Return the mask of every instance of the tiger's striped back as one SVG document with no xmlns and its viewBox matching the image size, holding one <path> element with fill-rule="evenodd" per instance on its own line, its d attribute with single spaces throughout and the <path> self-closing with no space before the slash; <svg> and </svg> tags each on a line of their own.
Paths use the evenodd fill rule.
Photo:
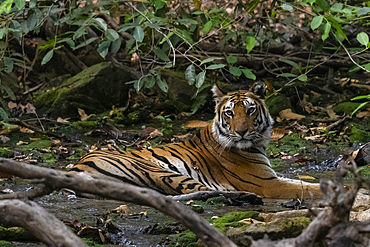
<svg viewBox="0 0 370 247">
<path fill-rule="evenodd" d="M 306 196 L 310 193 L 316 196 L 322 195 L 317 184 L 310 184 L 295 180 L 290 180 L 277 177 L 265 154 L 265 148 L 269 139 L 273 122 L 262 98 L 249 91 L 239 91 L 223 95 L 218 88 L 213 87 L 216 105 L 216 114 L 212 122 L 189 141 L 167 145 L 162 148 L 154 148 L 131 152 L 119 151 L 95 151 L 84 156 L 71 171 L 76 172 L 87 172 L 94 176 L 115 179 L 137 185 L 151 188 L 166 194 L 179 194 L 210 190 L 235 191 L 244 191 L 253 192 L 264 197 L 287 198 Z"/>
</svg>

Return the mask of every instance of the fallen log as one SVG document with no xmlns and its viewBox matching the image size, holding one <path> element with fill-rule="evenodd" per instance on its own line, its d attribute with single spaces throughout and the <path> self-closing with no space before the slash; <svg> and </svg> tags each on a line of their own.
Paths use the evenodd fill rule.
<svg viewBox="0 0 370 247">
<path fill-rule="evenodd" d="M 139 187 L 121 182 L 110 181 L 106 180 L 93 178 L 83 173 L 73 174 L 57 170 L 40 167 L 4 158 L 0 158 L 0 172 L 14 175 L 26 179 L 40 179 L 45 186 L 45 194 L 50 193 L 50 189 L 55 190 L 65 188 L 71 189 L 77 192 L 87 193 L 97 195 L 106 198 L 118 200 L 152 207 L 178 220 L 197 235 L 207 246 L 236 246 L 233 242 L 223 235 L 200 216 L 185 206 L 151 189 Z M 37 194 L 39 197 L 42 193 L 39 190 Z M 0 211 L 4 209 L 0 206 Z M 38 238 L 42 241 L 45 239 Z M 0 195 L 0 200 L 3 198 Z"/>
</svg>

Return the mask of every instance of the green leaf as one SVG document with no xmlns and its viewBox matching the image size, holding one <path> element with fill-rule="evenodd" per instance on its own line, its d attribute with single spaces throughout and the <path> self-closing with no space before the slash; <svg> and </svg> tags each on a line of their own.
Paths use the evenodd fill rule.
<svg viewBox="0 0 370 247">
<path fill-rule="evenodd" d="M 135 90 L 138 92 L 139 90 L 140 92 L 140 90 L 144 84 L 144 79 L 143 81 L 141 77 L 139 80 L 134 81 L 134 85 L 133 85 Z"/>
<path fill-rule="evenodd" d="M 134 80 L 130 81 L 125 83 L 126 84 L 133 84 L 137 82 L 139 80 Z"/>
<path fill-rule="evenodd" d="M 179 23 L 182 24 L 186 24 L 190 23 L 191 24 L 198 25 L 198 22 L 195 20 L 188 18 L 182 18 L 184 19 L 175 20 Z"/>
<path fill-rule="evenodd" d="M 277 75 L 277 77 L 297 77 L 297 75 L 290 73 L 284 73 Z"/>
<path fill-rule="evenodd" d="M 364 7 L 362 8 L 357 11 L 357 15 L 358 17 L 364 15 L 368 14 L 370 11 L 370 7 Z"/>
<path fill-rule="evenodd" d="M 370 63 L 368 63 L 366 64 L 361 65 L 367 70 L 370 71 Z"/>
<path fill-rule="evenodd" d="M 226 58 L 228 59 L 226 59 L 229 64 L 235 64 L 237 61 L 237 57 L 232 55 L 230 55 Z"/>
<path fill-rule="evenodd" d="M 11 89 L 11 88 L 5 85 L 1 84 L 1 86 L 6 92 L 10 99 L 15 101 L 16 99 L 16 97 L 14 93 Z"/>
<path fill-rule="evenodd" d="M 15 0 L 14 3 L 15 1 L 15 6 L 19 9 L 17 10 L 21 10 L 25 5 L 25 2 L 27 1 L 24 0 Z"/>
<path fill-rule="evenodd" d="M 196 77 L 196 85 L 194 85 L 198 88 L 199 88 L 204 84 L 206 72 L 207 71 L 203 71 L 199 73 Z"/>
<path fill-rule="evenodd" d="M 144 38 L 144 32 L 141 26 L 136 26 L 134 30 L 133 36 L 136 41 L 138 42 L 142 42 Z"/>
<path fill-rule="evenodd" d="M 49 61 L 50 61 L 53 56 L 54 50 L 51 50 L 48 52 L 47 53 L 42 60 L 41 65 L 43 65 L 47 63 Z"/>
<path fill-rule="evenodd" d="M 106 36 L 109 41 L 114 41 L 118 39 L 119 39 L 119 35 L 118 34 L 115 30 L 111 29 L 107 29 L 107 31 L 105 33 Z"/>
<path fill-rule="evenodd" d="M 137 27 L 135 25 L 131 23 L 126 23 L 128 24 L 123 24 L 122 27 L 118 32 L 124 32 L 128 30 L 129 29 L 133 29 L 131 28 Z"/>
<path fill-rule="evenodd" d="M 207 66 L 206 69 L 213 70 L 225 67 L 225 64 L 212 64 L 214 65 Z"/>
<path fill-rule="evenodd" d="M 314 30 L 318 28 L 322 23 L 323 19 L 323 16 L 319 15 L 320 16 L 315 16 L 312 21 L 310 27 L 311 25 L 311 29 Z"/>
<path fill-rule="evenodd" d="M 97 50 L 98 52 L 101 57 L 105 58 L 108 53 L 110 44 L 111 44 L 111 41 L 105 41 L 100 44 L 99 45 Z"/>
<path fill-rule="evenodd" d="M 5 72 L 9 73 L 13 70 L 14 60 L 12 58 L 8 57 L 3 57 L 4 65 L 5 69 L 4 67 Z"/>
<path fill-rule="evenodd" d="M 111 48 L 111 52 L 113 53 L 117 53 L 119 50 L 121 46 L 121 39 L 116 39 L 116 40 L 112 42 Z"/>
<path fill-rule="evenodd" d="M 190 44 L 194 43 L 190 32 L 186 30 L 177 29 L 176 28 L 175 33 L 186 42 L 189 44 Z"/>
<path fill-rule="evenodd" d="M 333 5 L 330 9 L 331 11 L 336 12 L 342 12 L 343 6 L 343 4 L 341 3 L 337 3 Z"/>
<path fill-rule="evenodd" d="M 145 79 L 145 87 L 148 88 L 152 88 L 155 84 L 156 81 L 154 77 L 152 76 L 147 76 Z"/>
<path fill-rule="evenodd" d="M 73 43 L 68 43 L 71 41 L 66 41 L 71 47 L 74 50 L 76 50 L 82 47 L 86 46 L 91 43 L 98 39 L 98 37 L 94 37 L 90 38 L 76 46 L 76 47 L 73 48 L 71 45 L 74 45 L 74 43 L 72 40 Z"/>
<path fill-rule="evenodd" d="M 31 31 L 35 28 L 37 20 L 37 16 L 36 13 L 32 13 L 32 14 L 28 16 L 27 21 L 27 27 L 29 31 Z"/>
<path fill-rule="evenodd" d="M 343 42 L 344 40 L 344 38 L 342 34 L 338 31 L 337 30 L 334 34 L 334 36 L 338 41 Z"/>
<path fill-rule="evenodd" d="M 187 80 L 189 85 L 193 85 L 196 79 L 195 66 L 192 64 L 190 64 L 187 68 L 185 72 L 185 77 Z"/>
<path fill-rule="evenodd" d="M 0 14 L 4 13 L 2 12 L 9 13 L 11 11 L 11 7 L 13 2 L 13 0 L 5 0 L 5 1 L 1 3 L 0 8 Z"/>
<path fill-rule="evenodd" d="M 331 25 L 328 21 L 324 26 L 324 32 L 322 36 L 322 40 L 325 41 L 328 37 L 330 32 L 331 26 Z"/>
<path fill-rule="evenodd" d="M 293 6 L 289 4 L 284 3 L 284 4 L 281 5 L 282 9 L 290 12 L 293 12 Z"/>
<path fill-rule="evenodd" d="M 229 71 L 232 75 L 239 77 L 242 73 L 241 69 L 237 68 L 239 67 L 230 66 Z"/>
<path fill-rule="evenodd" d="M 76 40 L 82 36 L 87 33 L 85 29 L 83 28 L 85 27 L 80 27 L 74 34 L 73 36 L 73 40 Z"/>
<path fill-rule="evenodd" d="M 165 61 L 170 61 L 170 60 L 166 54 L 164 53 L 162 49 L 156 46 L 155 46 L 153 50 L 157 57 L 162 60 Z"/>
<path fill-rule="evenodd" d="M 208 58 L 202 61 L 200 65 L 211 62 L 215 60 L 221 60 L 225 58 L 219 57 L 211 57 L 209 58 Z"/>
<path fill-rule="evenodd" d="M 330 10 L 330 5 L 328 1 L 324 0 L 316 0 L 316 2 L 321 9 L 325 12 L 328 12 L 329 8 Z"/>
<path fill-rule="evenodd" d="M 160 29 L 160 25 L 157 23 L 152 23 L 148 21 L 143 24 L 146 24 L 144 25 L 153 29 Z"/>
<path fill-rule="evenodd" d="M 298 76 L 297 79 L 303 82 L 306 82 L 307 80 L 308 79 L 306 74 L 302 74 Z"/>
<path fill-rule="evenodd" d="M 300 68 L 298 64 L 293 61 L 283 58 L 280 58 L 279 60 L 288 64 L 299 70 L 300 70 Z"/>
<path fill-rule="evenodd" d="M 101 18 L 95 18 L 93 24 L 95 24 L 96 27 L 101 29 L 105 31 L 107 30 L 107 25 L 105 21 Z"/>
<path fill-rule="evenodd" d="M 166 2 L 162 0 L 152 0 L 154 6 L 156 10 L 162 9 L 166 4 Z"/>
<path fill-rule="evenodd" d="M 6 111 L 1 107 L 0 108 L 0 116 L 2 120 L 2 121 L 7 122 L 9 118 L 9 117 Z"/>
<path fill-rule="evenodd" d="M 254 48 L 255 44 L 255 37 L 251 36 L 247 36 L 246 41 L 246 45 L 247 53 L 249 54 L 252 49 Z"/>
<path fill-rule="evenodd" d="M 366 99 L 370 99 L 370 93 L 369 95 L 365 95 L 357 96 L 351 99 L 353 102 L 353 100 Z"/>
<path fill-rule="evenodd" d="M 249 79 L 256 80 L 256 77 L 253 73 L 251 69 L 250 69 L 245 68 L 241 69 L 244 75 Z"/>
<path fill-rule="evenodd" d="M 357 35 L 357 39 L 359 43 L 365 46 L 367 46 L 369 42 L 369 36 L 364 32 L 362 32 Z"/>
<path fill-rule="evenodd" d="M 1 28 L 0 31 L 0 41 L 3 37 L 5 32 L 5 29 Z"/>
<path fill-rule="evenodd" d="M 166 94 L 168 91 L 168 85 L 166 81 L 161 79 L 162 78 L 158 75 L 156 78 L 157 84 L 161 90 L 165 92 Z"/>
<path fill-rule="evenodd" d="M 370 102 L 364 102 L 360 104 L 351 114 L 352 115 L 354 115 L 356 112 L 369 103 Z"/>
<path fill-rule="evenodd" d="M 205 35 L 209 32 L 212 27 L 212 21 L 211 20 L 206 23 L 205 24 L 203 28 L 203 32 Z"/>
<path fill-rule="evenodd" d="M 310 3 L 311 7 L 316 1 L 317 0 L 306 0 L 306 2 Z"/>
</svg>

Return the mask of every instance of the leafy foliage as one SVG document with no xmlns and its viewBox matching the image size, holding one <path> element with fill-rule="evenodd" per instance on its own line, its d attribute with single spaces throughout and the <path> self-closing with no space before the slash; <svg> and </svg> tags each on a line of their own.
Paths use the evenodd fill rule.
<svg viewBox="0 0 370 247">
<path fill-rule="evenodd" d="M 179 54 L 189 62 L 184 68 L 187 81 L 198 89 L 197 94 L 201 91 L 205 82 L 205 78 L 220 72 L 239 78 L 256 80 L 255 70 L 240 63 L 241 55 L 249 57 L 254 49 L 260 49 L 274 42 L 285 39 L 286 34 L 276 31 L 275 22 L 281 22 L 302 34 L 309 33 L 320 34 L 322 41 L 333 49 L 343 49 L 351 56 L 345 45 L 349 45 L 348 31 L 343 27 L 354 24 L 365 27 L 369 25 L 370 1 L 358 2 L 319 0 L 305 0 L 285 2 L 273 0 L 269 5 L 259 0 L 234 2 L 231 6 L 233 11 L 227 10 L 227 5 L 210 6 L 200 0 L 189 3 L 178 1 L 156 0 L 131 2 L 127 1 L 118 1 L 49 2 L 32 0 L 28 2 L 24 0 L 5 0 L 0 5 L 1 22 L 0 27 L 0 54 L 2 62 L 0 66 L 1 92 L 11 99 L 16 99 L 10 83 L 20 84 L 12 73 L 18 68 L 28 71 L 32 69 L 33 64 L 26 61 L 23 54 L 16 53 L 11 42 L 16 41 L 22 45 L 26 36 L 33 35 L 40 35 L 46 23 L 51 24 L 54 29 L 48 40 L 39 46 L 42 66 L 52 60 L 56 50 L 66 47 L 73 51 L 92 46 L 104 59 L 124 49 L 128 56 L 135 56 L 139 58 L 138 65 L 141 69 L 142 75 L 141 79 L 130 82 L 137 91 L 156 86 L 164 92 L 168 91 L 167 82 L 158 74 L 158 69 L 176 67 Z M 198 45 L 214 35 L 219 39 L 218 47 L 230 44 L 241 49 L 240 55 L 216 56 L 194 56 L 189 53 L 198 50 Z M 368 50 L 370 46 L 368 33 L 362 29 L 356 36 L 356 44 L 350 43 L 357 48 L 357 59 L 352 59 L 355 67 L 350 71 L 363 70 L 369 72 L 370 62 L 358 55 Z M 282 57 L 281 62 L 292 66 L 292 73 L 284 72 L 276 75 L 292 79 L 287 85 L 293 81 L 308 82 L 312 67 L 298 64 Z M 306 14 L 301 23 L 294 22 L 294 16 L 300 13 Z M 1 102 L 2 117 L 7 110 L 5 102 Z M 99 36 L 90 36 L 91 29 Z M 144 70 L 142 61 L 149 64 Z M 251 21 L 252 27 L 245 26 Z"/>
</svg>

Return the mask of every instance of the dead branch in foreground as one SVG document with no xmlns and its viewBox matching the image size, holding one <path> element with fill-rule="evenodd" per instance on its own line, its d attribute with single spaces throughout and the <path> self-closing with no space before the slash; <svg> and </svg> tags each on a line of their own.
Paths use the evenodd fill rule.
<svg viewBox="0 0 370 247">
<path fill-rule="evenodd" d="M 26 179 L 40 179 L 45 186 L 44 194 L 48 194 L 52 190 L 68 188 L 78 192 L 93 194 L 106 198 L 128 202 L 152 207 L 178 220 L 192 231 L 208 246 L 236 246 L 233 242 L 219 232 L 204 219 L 190 209 L 171 199 L 153 190 L 119 182 L 110 181 L 101 179 L 95 179 L 83 173 L 73 174 L 57 170 L 40 167 L 3 158 L 0 158 L 0 172 L 14 175 Z M 6 221 L 0 216 L 0 223 L 10 225 L 19 226 L 19 222 L 15 219 L 12 223 L 11 219 Z M 34 231 L 42 231 L 34 235 L 46 244 L 48 244 L 44 238 L 39 238 L 46 230 L 35 228 Z M 27 229 L 32 231 L 30 224 L 21 225 Z M 77 244 L 62 243 L 66 246 L 82 246 Z M 39 196 L 43 193 L 39 190 L 35 195 Z M 4 211 L 4 206 L 0 205 L 0 211 Z M 26 207 L 21 210 L 32 210 Z M 50 223 L 49 228 L 50 228 L 55 225 Z M 26 213 L 31 215 L 33 210 Z M 26 222 L 29 219 L 24 218 Z M 55 234 L 60 231 L 54 231 Z M 18 197 L 22 196 L 19 193 Z M 22 194 L 23 196 L 28 194 Z"/>
<path fill-rule="evenodd" d="M 0 200 L 0 222 L 4 227 L 19 226 L 26 229 L 37 238 L 48 246 L 88 246 L 78 237 L 63 223 L 52 214 L 47 211 L 36 203 L 31 201 L 23 201 L 17 199 L 13 200 Z"/>
</svg>

